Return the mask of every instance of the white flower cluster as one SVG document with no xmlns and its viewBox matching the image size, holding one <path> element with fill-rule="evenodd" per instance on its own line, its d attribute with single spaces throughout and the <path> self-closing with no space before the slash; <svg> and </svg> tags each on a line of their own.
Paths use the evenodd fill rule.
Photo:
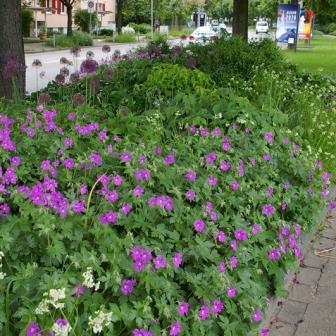
<svg viewBox="0 0 336 336">
<path fill-rule="evenodd" d="M 89 316 L 89 325 L 92 329 L 95 334 L 102 332 L 103 328 L 108 326 L 111 323 L 112 319 L 112 312 L 105 313 L 103 310 L 99 310 L 94 313 L 95 317 L 91 316 Z"/>
<path fill-rule="evenodd" d="M 1 250 L 0 252 L 0 280 L 4 279 L 6 275 L 6 274 L 2 272 L 2 259 L 4 256 L 4 254 Z"/>
<path fill-rule="evenodd" d="M 94 282 L 93 272 L 92 267 L 88 267 L 86 271 L 86 272 L 83 273 L 83 279 L 84 277 L 83 286 L 84 286 L 90 289 L 93 288 L 96 290 L 98 290 L 100 285 L 100 282 Z"/>
<path fill-rule="evenodd" d="M 64 308 L 65 304 L 61 301 L 65 299 L 66 297 L 66 293 L 65 295 L 66 288 L 61 288 L 63 289 L 52 289 L 42 295 L 46 298 L 43 299 L 35 310 L 35 313 L 41 315 L 45 313 L 49 312 L 49 305 L 53 306 L 56 309 L 60 309 Z"/>
<path fill-rule="evenodd" d="M 69 323 L 63 324 L 59 323 L 56 321 L 53 326 L 52 329 L 53 333 L 54 331 L 54 336 L 68 336 L 68 335 L 72 329 Z"/>
</svg>

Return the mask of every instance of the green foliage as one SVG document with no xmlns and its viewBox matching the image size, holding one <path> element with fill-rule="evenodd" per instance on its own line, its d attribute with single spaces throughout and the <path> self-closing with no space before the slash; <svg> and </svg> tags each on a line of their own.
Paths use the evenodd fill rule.
<svg viewBox="0 0 336 336">
<path fill-rule="evenodd" d="M 30 36 L 30 32 L 31 26 L 34 21 L 33 13 L 32 10 L 24 6 L 21 9 L 22 28 L 22 33 L 24 37 L 28 37 Z"/>
<path fill-rule="evenodd" d="M 23 39 L 24 43 L 39 43 L 42 41 L 38 38 L 32 37 L 26 37 L 24 38 Z"/>
<path fill-rule="evenodd" d="M 136 36 L 133 34 L 119 34 L 112 37 L 110 39 L 110 37 L 106 39 L 107 42 L 124 43 L 131 43 L 136 42 Z"/>
<path fill-rule="evenodd" d="M 91 35 L 90 34 L 79 31 L 75 31 L 71 37 L 61 34 L 57 34 L 55 35 L 56 43 L 56 47 L 63 47 L 82 46 L 92 46 L 93 44 L 93 40 Z M 53 39 L 51 38 L 46 41 L 46 45 L 53 46 L 54 44 Z"/>
<path fill-rule="evenodd" d="M 74 20 L 75 24 L 80 27 L 81 31 L 88 33 L 90 32 L 90 15 L 91 17 L 91 29 L 97 24 L 98 20 L 96 12 L 95 12 L 91 14 L 85 9 L 80 9 L 75 11 Z"/>
<path fill-rule="evenodd" d="M 264 309 L 268 295 L 280 292 L 284 272 L 295 263 L 301 251 L 301 229 L 305 232 L 315 223 L 315 219 L 324 207 L 321 197 L 321 170 L 313 167 L 313 157 L 301 149 L 305 144 L 287 128 L 287 116 L 269 105 L 261 109 L 227 90 L 222 90 L 217 97 L 205 97 L 201 94 L 180 94 L 169 106 L 149 110 L 138 116 L 120 112 L 112 116 L 109 109 L 94 109 L 88 106 L 75 108 L 66 104 L 44 107 L 42 113 L 34 106 L 0 105 L 1 113 L 15 119 L 10 135 L 16 146 L 15 156 L 21 156 L 20 165 L 14 167 L 15 179 L 5 186 L 9 193 L 0 195 L 0 203 L 10 205 L 10 213 L 1 217 L 1 252 L 5 253 L 0 271 L 7 274 L 0 281 L 0 288 L 5 295 L 0 295 L 0 330 L 10 330 L 13 335 L 24 334 L 29 323 L 35 320 L 45 332 L 50 332 L 56 318 L 66 318 L 74 335 L 92 336 L 93 330 L 89 322 L 99 309 L 112 314 L 110 323 L 102 327 L 102 335 L 130 335 L 135 328 L 149 328 L 155 336 L 169 333 L 170 325 L 177 320 L 181 321 L 182 335 L 256 335 L 259 324 L 251 321 L 254 309 Z M 152 260 L 140 272 L 135 272 L 130 253 L 135 246 L 151 249 L 153 258 L 160 255 L 167 259 L 167 265 L 157 270 Z M 202 303 L 210 307 L 218 297 L 226 306 L 218 315 L 210 314 L 209 319 L 201 320 L 198 313 Z M 270 260 L 268 256 L 272 248 L 280 248 L 279 234 L 284 227 L 288 228 L 296 248 L 289 248 L 288 234 L 281 236 L 286 245 L 278 260 Z M 54 187 L 68 202 L 61 218 L 54 210 L 62 202 L 56 202 L 48 207 L 45 202 L 60 194 L 50 192 Z M 160 194 L 172 198 L 173 208 L 165 209 L 161 203 L 152 204 L 147 200 Z M 134 290 L 127 296 L 120 294 L 122 279 L 136 279 Z M 0 147 L 1 167 L 6 171 L 14 154 Z M 118 215 L 117 222 L 102 226 L 100 216 L 111 210 Z M 180 301 L 187 301 L 190 306 L 189 313 L 181 318 L 176 311 Z M 91 122 L 97 129 L 88 135 L 80 134 L 78 125 L 86 126 Z M 150 171 L 150 180 L 138 180 L 135 172 L 140 168 Z M 193 75 L 182 70 L 184 76 L 201 78 L 205 86 L 210 84 L 204 75 L 192 69 Z M 174 267 L 171 260 L 177 251 L 184 255 L 181 267 Z M 73 208 L 74 201 L 85 201 L 85 213 L 77 213 Z M 262 213 L 263 206 L 270 203 L 275 207 L 274 215 L 266 216 Z M 65 296 L 58 299 L 47 294 L 52 289 L 64 289 Z M 193 225 L 201 217 L 206 225 L 204 232 L 196 232 Z M 144 187 L 144 193 L 137 198 L 132 194 L 136 184 Z M 65 169 L 64 160 L 70 157 L 74 160 L 74 170 Z M 190 169 L 198 173 L 195 181 L 186 180 L 185 175 Z M 132 210 L 127 216 L 120 210 L 123 203 L 132 204 Z M 83 294 L 77 297 L 71 294 L 80 283 L 84 285 Z M 219 167 L 221 161 L 231 162 L 231 169 L 222 172 Z M 122 162 L 121 154 L 127 151 L 133 153 L 130 162 Z M 42 188 L 47 196 L 38 206 L 40 198 L 32 198 Z M 228 297 L 227 290 L 230 285 L 238 289 L 235 298 Z M 194 201 L 187 200 L 185 192 L 192 188 L 196 194 Z M 40 315 L 35 310 L 47 299 L 47 309 Z M 102 159 L 101 164 L 95 164 L 90 156 L 98 152 Z M 174 164 L 163 164 L 167 154 L 174 154 Z M 219 231 L 225 232 L 225 242 L 221 243 L 214 236 Z M 46 171 L 40 166 L 44 160 L 49 160 L 53 168 Z M 215 152 L 217 156 L 212 163 L 206 162 L 206 156 Z M 275 141 L 265 141 L 265 132 L 272 132 Z M 118 200 L 109 199 L 107 191 L 118 193 Z M 217 176 L 217 185 L 207 183 L 210 176 Z M 36 133 L 33 137 L 26 134 L 27 127 L 32 127 Z M 223 149 L 223 136 L 231 145 L 231 149 Z M 220 272 L 217 265 L 226 262 L 226 272 Z M 240 186 L 235 191 L 230 185 L 236 179 Z M 261 232 L 254 232 L 252 224 L 260 224 Z M 238 234 L 239 228 L 248 234 L 243 240 Z M 239 240 L 237 249 L 229 247 L 233 240 Z M 231 257 L 237 257 L 237 266 L 230 266 Z M 114 183 L 116 175 L 122 176 L 122 184 Z M 66 146 L 63 140 L 71 138 L 73 146 Z M 271 161 L 263 160 L 264 153 L 271 154 Z M 179 68 L 171 66 L 164 71 L 170 73 Z M 87 185 L 87 192 L 80 192 L 80 185 Z M 113 144 L 113 151 L 107 152 L 108 144 Z M 165 76 L 163 68 L 156 67 L 157 71 Z M 214 129 L 221 131 L 221 135 L 211 134 Z M 193 133 L 192 123 L 200 126 Z M 28 186 L 26 192 L 17 186 Z M 129 66 L 123 60 L 121 68 Z M 272 188 L 271 197 L 266 191 Z M 91 269 L 91 278 L 86 274 Z"/>
<path fill-rule="evenodd" d="M 133 28 L 134 29 L 136 33 L 142 34 L 146 34 L 151 32 L 151 28 L 150 24 L 146 24 L 144 23 L 140 24 L 132 23 L 132 22 L 128 24 L 128 26 Z"/>
</svg>

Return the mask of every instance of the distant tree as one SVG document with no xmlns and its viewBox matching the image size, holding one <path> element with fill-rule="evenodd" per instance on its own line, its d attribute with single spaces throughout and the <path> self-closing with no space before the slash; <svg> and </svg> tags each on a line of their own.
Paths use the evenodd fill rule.
<svg viewBox="0 0 336 336">
<path fill-rule="evenodd" d="M 233 4 L 232 0 L 211 0 L 213 1 L 208 1 L 206 5 L 205 4 L 205 9 L 208 15 L 213 18 L 215 19 L 226 18 L 231 18 L 233 13 Z"/>
<path fill-rule="evenodd" d="M 86 32 L 90 32 L 90 16 L 91 14 L 91 28 L 95 26 L 97 24 L 98 20 L 96 12 L 90 14 L 86 9 L 80 9 L 75 12 L 74 19 L 74 23 L 79 26 L 82 31 Z"/>
<path fill-rule="evenodd" d="M 24 36 L 26 37 L 30 35 L 30 31 L 31 25 L 34 21 L 33 13 L 31 9 L 30 9 L 25 5 L 23 5 L 21 9 L 22 30 Z"/>
<path fill-rule="evenodd" d="M 234 36 L 239 36 L 243 38 L 243 39 L 247 41 L 248 37 L 248 0 L 234 0 L 233 5 L 233 18 L 232 31 Z"/>
<path fill-rule="evenodd" d="M 66 7 L 67 11 L 67 36 L 71 36 L 73 35 L 72 22 L 73 9 L 76 2 L 78 2 L 81 0 L 60 0 L 62 4 Z"/>
<path fill-rule="evenodd" d="M 25 62 L 23 41 L 22 32 L 21 7 L 21 0 L 0 0 L 0 47 L 0 97 L 13 98 L 16 88 L 16 92 L 19 96 L 23 97 L 25 93 Z"/>
</svg>

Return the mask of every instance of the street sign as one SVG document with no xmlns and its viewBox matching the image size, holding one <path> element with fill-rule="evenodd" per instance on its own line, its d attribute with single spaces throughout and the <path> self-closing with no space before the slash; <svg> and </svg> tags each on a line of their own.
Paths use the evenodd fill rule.
<svg viewBox="0 0 336 336">
<path fill-rule="evenodd" d="M 95 4 L 93 0 L 89 0 L 87 6 L 88 4 L 88 11 L 89 13 L 93 13 L 95 10 L 94 11 Z"/>
</svg>

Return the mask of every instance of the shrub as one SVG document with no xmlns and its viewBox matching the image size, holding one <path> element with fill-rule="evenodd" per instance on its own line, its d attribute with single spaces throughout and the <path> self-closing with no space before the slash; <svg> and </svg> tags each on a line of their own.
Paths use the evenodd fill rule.
<svg viewBox="0 0 336 336">
<path fill-rule="evenodd" d="M 24 38 L 23 39 L 24 43 L 39 43 L 42 41 L 38 38 L 32 37 L 26 37 Z"/>
<path fill-rule="evenodd" d="M 0 196 L 1 236 L 1 288 L 6 294 L 6 302 L 0 297 L 0 324 L 5 333 L 23 334 L 34 321 L 46 332 L 51 332 L 55 323 L 71 326 L 73 334 L 86 335 L 102 332 L 107 335 L 128 335 L 135 329 L 149 329 L 155 336 L 168 332 L 174 326 L 182 329 L 181 335 L 256 335 L 268 293 L 281 294 L 283 272 L 297 263 L 302 254 L 302 231 L 307 230 L 322 207 L 321 194 L 321 171 L 318 164 L 313 168 L 310 156 L 302 150 L 300 139 L 294 139 L 286 128 L 286 116 L 276 110 L 259 111 L 246 100 L 227 95 L 226 99 L 216 101 L 210 110 L 203 111 L 198 107 L 197 97 L 183 96 L 185 100 L 195 99 L 192 115 L 173 108 L 175 118 L 187 117 L 194 122 L 201 121 L 200 128 L 190 124 L 187 129 L 176 124 L 172 136 L 163 143 L 153 140 L 151 134 L 161 133 L 165 126 L 160 127 L 160 113 L 135 118 L 131 115 L 114 117 L 104 110 L 95 111 L 86 106 L 76 109 L 61 106 L 30 108 L 25 116 L 17 105 L 7 110 L 14 122 L 4 115 L 0 119 L 9 141 L 1 142 L 2 174 L 1 181 L 7 191 Z M 120 126 L 124 123 L 128 127 L 133 126 L 133 142 Z M 323 197 L 326 197 L 329 177 L 323 173 Z M 145 128 L 150 128 L 149 137 L 143 137 Z M 61 315 L 63 321 L 54 321 Z"/>
<path fill-rule="evenodd" d="M 95 25 L 97 24 L 98 20 L 98 18 L 96 12 L 90 14 L 87 9 L 80 9 L 75 11 L 74 20 L 75 24 L 79 26 L 82 31 L 85 32 L 89 33 L 91 28 L 96 26 Z M 90 26 L 90 19 L 91 21 L 91 27 Z M 91 15 L 91 19 L 90 17 Z"/>
<path fill-rule="evenodd" d="M 133 34 L 117 34 L 119 35 L 116 35 L 112 38 L 107 38 L 106 40 L 107 42 L 124 43 L 131 43 L 136 42 L 136 36 Z"/>
<path fill-rule="evenodd" d="M 21 9 L 21 13 L 22 29 L 22 33 L 24 37 L 29 37 L 30 35 L 30 30 L 31 26 L 34 21 L 33 13 L 32 10 L 24 6 Z"/>
<path fill-rule="evenodd" d="M 129 23 L 128 26 L 134 29 L 135 32 L 141 34 L 146 34 L 150 32 L 151 32 L 151 26 L 148 24 L 143 24 Z"/>
<path fill-rule="evenodd" d="M 90 34 L 78 31 L 74 31 L 72 38 L 62 34 L 56 34 L 55 36 L 56 46 L 58 47 L 62 47 L 83 46 L 92 46 L 93 44 L 93 40 Z M 52 38 L 47 40 L 46 44 L 50 46 L 54 45 L 53 39 Z"/>
</svg>

